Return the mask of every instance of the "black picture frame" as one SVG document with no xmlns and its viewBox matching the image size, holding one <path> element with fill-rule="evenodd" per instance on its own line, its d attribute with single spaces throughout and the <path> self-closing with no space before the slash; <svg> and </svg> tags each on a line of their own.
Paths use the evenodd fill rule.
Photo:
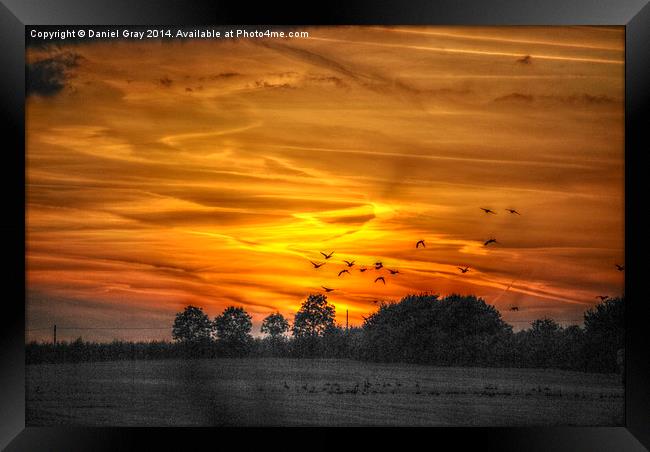
<svg viewBox="0 0 650 452">
<path fill-rule="evenodd" d="M 647 231 L 642 202 L 648 187 L 642 164 L 644 155 L 649 150 L 650 10 L 647 0 L 580 0 L 569 2 L 561 0 L 497 0 L 491 1 L 461 0 L 393 2 L 349 1 L 285 7 L 270 2 L 254 6 L 234 2 L 127 0 L 100 1 L 82 0 L 0 0 L 0 102 L 3 122 L 6 128 L 2 157 L 3 212 L 2 231 L 5 269 L 2 273 L 5 300 L 2 318 L 0 357 L 0 447 L 10 451 L 35 450 L 109 450 L 152 448 L 154 442 L 169 449 L 181 444 L 184 451 L 196 441 L 206 441 L 216 447 L 214 429 L 146 429 L 25 427 L 24 351 L 25 331 L 25 136 L 24 132 L 25 58 L 25 25 L 161 25 L 268 24 L 287 25 L 408 24 L 431 25 L 624 25 L 626 29 L 625 176 L 626 292 L 626 363 L 625 426 L 616 428 L 441 428 L 418 430 L 436 443 L 449 439 L 457 448 L 471 442 L 489 450 L 622 451 L 643 450 L 650 447 L 650 362 L 646 303 L 640 287 L 641 259 L 645 250 L 639 231 Z M 393 428 L 371 435 L 376 438 L 401 436 Z M 221 429 L 218 434 L 225 435 L 233 430 Z M 275 435 L 263 430 L 267 439 Z"/>
</svg>

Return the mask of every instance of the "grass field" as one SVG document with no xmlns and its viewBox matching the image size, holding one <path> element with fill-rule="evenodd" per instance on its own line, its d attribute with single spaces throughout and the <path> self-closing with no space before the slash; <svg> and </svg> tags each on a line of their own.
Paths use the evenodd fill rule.
<svg viewBox="0 0 650 452">
<path fill-rule="evenodd" d="M 622 425 L 624 408 L 623 388 L 619 376 L 552 370 L 526 369 L 448 368 L 402 364 L 377 364 L 343 360 L 250 359 L 131 361 L 67 364 L 46 364 L 28 365 L 26 369 L 26 421 L 28 426 L 61 424 L 118 426 L 251 425 L 391 425 L 471 426 L 556 425 Z"/>
</svg>

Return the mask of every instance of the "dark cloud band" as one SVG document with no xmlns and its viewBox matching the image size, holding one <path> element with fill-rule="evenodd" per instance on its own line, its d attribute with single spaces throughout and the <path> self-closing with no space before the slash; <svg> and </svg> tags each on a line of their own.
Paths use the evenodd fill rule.
<svg viewBox="0 0 650 452">
<path fill-rule="evenodd" d="M 39 60 L 26 64 L 26 95 L 30 95 L 35 94 L 43 96 L 51 96 L 60 92 L 65 86 L 66 82 L 69 77 L 69 70 L 77 66 L 83 57 L 78 54 L 70 52 L 65 52 L 49 58 Z"/>
</svg>

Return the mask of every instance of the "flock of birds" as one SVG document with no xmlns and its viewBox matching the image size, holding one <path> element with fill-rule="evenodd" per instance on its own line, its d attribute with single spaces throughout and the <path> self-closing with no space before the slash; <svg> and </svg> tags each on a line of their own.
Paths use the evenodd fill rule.
<svg viewBox="0 0 650 452">
<path fill-rule="evenodd" d="M 322 262 L 318 262 L 310 261 L 314 269 L 318 269 L 325 265 L 334 255 L 334 251 L 327 253 L 321 251 L 320 254 L 326 259 Z M 338 272 L 338 277 L 342 277 L 346 274 L 351 274 L 349 270 L 356 266 L 356 260 L 341 260 L 347 266 Z M 398 275 L 400 272 L 396 269 L 385 268 L 381 261 L 374 262 L 374 270 L 378 271 L 384 268 L 393 276 Z M 500 243 L 493 236 L 484 242 L 483 246 L 487 247 L 490 245 Z M 425 240 L 421 239 L 415 243 L 415 249 L 426 248 Z M 459 266 L 458 269 L 461 274 L 467 274 L 470 270 L 470 266 Z M 479 207 L 487 215 L 497 215 L 495 211 L 489 208 Z M 385 285 L 386 281 L 385 276 L 377 276 L 374 280 L 375 283 L 380 282 Z M 510 214 L 521 216 L 521 213 L 514 209 L 508 208 L 504 210 Z M 322 286 L 320 287 L 327 293 L 338 290 L 330 287 Z M 359 272 L 363 273 L 368 270 L 368 266 L 358 266 Z M 624 265 L 615 264 L 616 269 L 621 272 L 625 269 Z M 610 298 L 609 296 L 601 295 L 595 297 L 604 301 Z M 509 309 L 512 311 L 519 311 L 519 307 L 513 306 Z M 376 299 L 373 303 L 377 303 Z"/>
<path fill-rule="evenodd" d="M 346 264 L 346 267 L 338 272 L 338 278 L 346 274 L 351 274 L 349 269 L 350 269 L 356 265 L 356 261 L 343 260 L 342 262 Z M 334 255 L 334 251 L 329 253 L 321 252 L 319 253 L 325 258 L 325 262 L 318 262 L 310 261 L 314 268 L 317 269 L 326 264 L 329 259 Z M 380 270 L 385 267 L 381 261 L 377 261 L 374 264 L 375 271 Z M 385 285 L 386 281 L 384 276 L 379 276 L 374 279 L 374 283 L 381 282 Z M 386 268 L 391 275 L 395 275 L 399 274 L 399 270 L 390 269 Z M 337 289 L 321 286 L 324 291 L 329 293 Z M 363 266 L 358 268 L 361 273 L 368 271 L 367 266 Z"/>
<path fill-rule="evenodd" d="M 328 253 L 320 251 L 320 253 L 325 260 L 322 262 L 318 262 L 310 261 L 314 269 L 318 269 L 325 265 L 330 260 L 334 254 L 334 250 Z M 338 277 L 342 277 L 346 274 L 351 274 L 350 271 L 356 264 L 356 260 L 343 260 L 342 262 L 347 266 L 338 272 Z M 384 268 L 393 276 L 400 274 L 399 270 L 384 267 L 382 260 L 374 263 L 374 270 L 378 271 Z M 415 242 L 415 249 L 426 248 L 426 241 L 422 239 Z M 484 246 L 500 243 L 494 238 L 490 238 L 484 242 Z M 374 280 L 375 283 L 379 283 L 386 284 L 386 278 L 383 276 L 377 276 Z M 470 266 L 457 267 L 461 274 L 465 274 L 470 271 Z M 485 208 L 479 208 L 487 214 L 492 214 L 496 215 L 496 212 L 491 209 Z M 327 293 L 334 291 L 338 289 L 324 286 L 320 287 Z M 515 209 L 504 209 L 511 214 L 522 215 Z M 368 270 L 368 266 L 358 266 L 359 272 L 363 273 Z"/>
<path fill-rule="evenodd" d="M 537 398 L 550 397 L 561 397 L 586 400 L 587 399 L 605 399 L 622 398 L 621 394 L 613 392 L 597 392 L 573 391 L 560 387 L 525 385 L 518 387 L 508 387 L 500 388 L 496 385 L 483 385 L 457 387 L 445 385 L 441 386 L 433 384 L 429 381 L 424 381 L 421 386 L 419 381 L 412 382 L 393 379 L 380 380 L 367 377 L 360 381 L 338 383 L 317 381 L 304 383 L 298 382 L 288 383 L 285 379 L 281 387 L 285 393 L 289 393 L 293 390 L 296 394 L 335 395 L 387 395 L 396 394 L 400 396 L 411 395 L 438 396 L 462 396 L 469 395 L 493 398 L 498 397 L 533 397 Z M 258 391 L 262 391 L 265 389 L 259 386 Z"/>
</svg>

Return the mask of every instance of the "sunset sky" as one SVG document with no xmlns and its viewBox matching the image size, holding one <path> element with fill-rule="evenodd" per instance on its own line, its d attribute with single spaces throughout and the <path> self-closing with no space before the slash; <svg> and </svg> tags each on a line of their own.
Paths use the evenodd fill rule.
<svg viewBox="0 0 650 452">
<path fill-rule="evenodd" d="M 291 319 L 303 300 L 325 286 L 337 289 L 327 297 L 337 308 L 337 320 L 344 325 L 346 308 L 355 326 L 378 307 L 372 301 L 393 300 L 418 292 L 476 294 L 497 307 L 516 329 L 528 326 L 528 320 L 547 316 L 571 325 L 602 295 L 621 296 L 625 277 L 614 265 L 624 263 L 624 29 L 575 27 L 339 27 L 309 28 L 310 38 L 170 41 L 104 41 L 27 49 L 29 63 L 78 55 L 61 90 L 50 95 L 31 94 L 27 101 L 27 303 L 27 339 L 51 339 L 50 325 L 95 329 L 59 331 L 59 339 L 170 339 L 174 314 L 190 303 L 201 307 L 213 318 L 229 305 L 242 306 L 253 316 L 255 335 L 263 317 L 277 310 Z M 338 276 L 344 258 L 357 261 L 350 275 Z M 309 261 L 324 262 L 319 252 L 335 252 L 325 266 L 315 270 Z M 376 260 L 401 273 L 395 276 L 371 267 Z M 484 214 L 480 207 L 492 208 L 497 215 Z M 386 286 L 372 281 L 384 275 Z M 482 246 L 491 237 L 500 243 Z M 422 238 L 427 248 L 414 248 Z M 471 267 L 464 275 L 456 267 Z M 113 327 L 153 329 L 97 329 Z"/>
</svg>

